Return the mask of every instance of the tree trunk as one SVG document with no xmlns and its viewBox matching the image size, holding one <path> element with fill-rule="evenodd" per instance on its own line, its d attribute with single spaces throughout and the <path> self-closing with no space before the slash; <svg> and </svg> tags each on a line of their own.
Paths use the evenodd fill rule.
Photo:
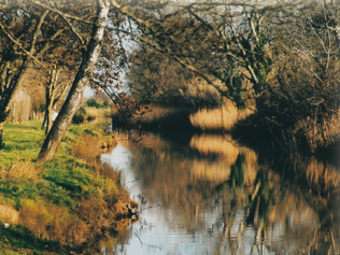
<svg viewBox="0 0 340 255">
<path fill-rule="evenodd" d="M 50 73 L 50 79 L 49 84 L 46 88 L 45 94 L 46 102 L 44 120 L 42 125 L 42 129 L 45 128 L 45 136 L 49 132 L 52 126 L 53 103 L 55 99 L 56 87 L 58 77 L 59 73 L 59 69 L 57 71 L 55 66 Z"/>
<path fill-rule="evenodd" d="M 0 123 L 0 149 L 2 149 L 3 148 L 5 144 L 4 144 L 2 139 L 3 135 L 4 123 L 5 122 Z"/>
<path fill-rule="evenodd" d="M 50 130 L 52 126 L 52 115 L 53 111 L 52 107 L 53 103 L 53 95 L 49 100 L 46 110 L 45 114 L 46 116 L 46 125 L 45 134 L 49 134 L 48 133 Z M 51 92 L 54 93 L 54 91 Z"/>
<path fill-rule="evenodd" d="M 22 54 L 18 54 L 23 50 L 26 55 L 21 59 L 20 57 L 15 57 L 11 59 L 6 62 L 2 72 L 0 74 L 0 82 L 3 84 L 0 84 L 0 125 L 3 124 L 9 112 L 8 106 L 16 89 L 18 88 L 23 79 L 25 72 L 29 68 L 29 64 L 31 60 L 38 61 L 34 56 L 35 51 L 36 53 L 36 48 L 35 48 L 38 36 L 42 25 L 48 13 L 47 9 L 41 16 L 37 22 L 31 22 L 33 30 L 32 37 L 30 41 L 30 49 L 28 53 L 22 46 L 17 48 L 18 44 L 12 37 L 10 33 L 4 31 L 7 31 L 2 27 L 3 34 L 13 43 L 14 42 L 17 46 L 11 46 L 15 51 L 16 55 L 20 56 Z M 1 141 L 2 139 L 2 131 L 1 133 Z M 37 62 L 40 64 L 40 61 Z"/>
<path fill-rule="evenodd" d="M 8 73 L 6 78 L 5 76 L 5 84 L 2 84 L 3 88 L 0 94 L 0 125 L 4 123 L 9 113 L 9 107 L 8 107 L 11 101 L 12 97 L 12 96 L 23 80 L 27 67 L 27 60 L 23 60 L 25 61 L 23 65 L 18 67 L 14 66 L 11 66 L 11 68 L 17 68 L 19 69 L 15 75 L 9 75 Z"/>
<path fill-rule="evenodd" d="M 73 81 L 70 92 L 57 117 L 52 127 L 45 140 L 37 159 L 40 161 L 51 160 L 54 156 L 62 138 L 72 120 L 72 118 L 80 106 L 87 80 L 87 75 L 92 72 L 100 53 L 101 43 L 109 12 L 109 7 L 105 0 L 97 0 L 97 18 L 94 24 L 93 31 L 91 38 L 86 51 L 85 52 L 79 69 Z"/>
</svg>

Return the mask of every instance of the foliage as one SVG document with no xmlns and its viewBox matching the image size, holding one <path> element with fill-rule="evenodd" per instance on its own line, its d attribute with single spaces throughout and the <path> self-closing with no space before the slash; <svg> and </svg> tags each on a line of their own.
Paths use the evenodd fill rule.
<svg viewBox="0 0 340 255">
<path fill-rule="evenodd" d="M 103 102 L 103 104 L 98 103 L 95 99 L 90 99 L 86 101 L 86 105 L 89 107 L 94 107 L 98 109 L 101 108 L 107 108 L 108 106 L 108 102 L 106 101 Z"/>
<path fill-rule="evenodd" d="M 284 27 L 279 27 L 281 33 L 276 43 L 276 55 L 272 67 L 272 71 L 267 81 L 268 91 L 259 97 L 257 106 L 260 113 L 270 118 L 272 126 L 281 129 L 286 143 L 298 147 L 300 142 L 300 149 L 307 151 L 315 152 L 318 147 L 326 147 L 333 143 L 335 138 L 334 134 L 339 128 L 338 122 L 339 116 L 339 78 L 340 67 L 339 62 L 340 54 L 337 42 L 337 36 L 326 23 L 338 22 L 330 15 L 334 11 L 339 13 L 340 9 L 330 9 L 330 6 L 317 4 L 317 5 L 307 5 L 301 16 L 297 17 L 290 17 L 291 21 L 296 26 Z M 301 146 L 301 137 L 304 142 Z"/>
<path fill-rule="evenodd" d="M 72 121 L 72 123 L 75 124 L 80 124 L 84 122 L 84 116 L 80 114 L 77 114 L 77 113 L 73 116 Z"/>
<path fill-rule="evenodd" d="M 0 79 L 1 83 L 0 98 L 0 124 L 4 121 L 8 113 L 7 107 L 15 88 L 23 79 L 25 72 L 33 67 L 52 77 L 57 70 L 69 70 L 73 79 L 73 85 L 66 103 L 43 146 L 38 159 L 43 160 L 52 158 L 66 126 L 70 123 L 80 104 L 80 95 L 88 81 L 94 86 L 100 86 L 115 103 L 124 101 L 128 96 L 127 90 L 121 93 L 122 73 L 130 60 L 130 91 L 137 100 L 176 105 L 183 104 L 196 108 L 217 106 L 221 95 L 233 100 L 239 108 L 246 108 L 251 100 L 256 101 L 257 111 L 270 128 L 285 129 L 291 133 L 288 140 L 295 140 L 296 129 L 305 136 L 310 150 L 314 151 L 316 146 L 329 144 L 331 140 L 327 134 L 329 120 L 338 115 L 338 104 L 334 103 L 338 94 L 338 68 L 340 50 L 339 13 L 339 1 L 278 1 L 274 3 L 250 1 L 226 2 L 222 1 L 170 2 L 146 1 L 140 5 L 133 1 L 86 1 L 53 3 L 49 1 L 39 0 L 33 2 L 9 1 L 2 0 L 0 26 Z M 318 137 L 311 137 L 314 126 Z M 214 92 L 206 90 L 208 84 L 214 88 Z M 99 21 L 108 25 L 97 26 Z M 199 76 L 204 82 L 198 81 Z M 136 50 L 131 54 L 131 48 Z M 289 64 L 287 60 L 295 61 Z M 301 93 L 296 86 L 301 87 Z M 104 15 L 99 15 L 102 10 Z"/>
</svg>

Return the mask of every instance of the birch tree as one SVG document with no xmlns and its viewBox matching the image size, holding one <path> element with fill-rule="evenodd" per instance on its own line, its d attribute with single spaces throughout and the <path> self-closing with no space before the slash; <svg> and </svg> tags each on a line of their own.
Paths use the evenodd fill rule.
<svg viewBox="0 0 340 255">
<path fill-rule="evenodd" d="M 59 114 L 46 138 L 38 156 L 38 160 L 49 160 L 53 158 L 63 135 L 66 131 L 68 126 L 71 122 L 73 116 L 80 106 L 84 90 L 88 80 L 88 77 L 92 72 L 100 53 L 101 46 L 101 42 L 103 38 L 105 27 L 106 26 L 109 13 L 109 2 L 104 0 L 97 0 L 95 6 L 95 17 L 92 26 L 92 32 L 88 43 L 85 48 L 81 63 L 72 83 L 70 91 L 67 98 L 60 111 Z M 79 36 L 79 40 L 84 40 L 80 35 Z M 58 10 L 54 10 L 52 11 L 58 12 Z M 46 8 L 50 8 L 48 5 Z"/>
</svg>

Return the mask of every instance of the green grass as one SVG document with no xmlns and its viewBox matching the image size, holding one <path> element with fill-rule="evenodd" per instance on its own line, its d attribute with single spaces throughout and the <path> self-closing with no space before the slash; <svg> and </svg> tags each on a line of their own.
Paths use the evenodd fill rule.
<svg viewBox="0 0 340 255">
<path fill-rule="evenodd" d="M 101 131 L 90 125 L 71 125 L 64 137 L 54 159 L 46 162 L 38 163 L 36 159 L 44 138 L 44 130 L 40 129 L 41 121 L 29 121 L 26 125 L 21 125 L 6 123 L 3 138 L 5 145 L 0 152 L 0 168 L 1 172 L 0 185 L 0 205 L 10 206 L 19 212 L 19 216 L 27 201 L 33 204 L 32 215 L 39 213 L 39 205 L 43 206 L 47 211 L 54 208 L 62 208 L 64 216 L 46 214 L 41 217 L 47 222 L 53 222 L 54 218 L 60 221 L 65 219 L 63 232 L 67 226 L 73 227 L 69 219 L 73 219 L 80 224 L 80 230 L 83 223 L 90 228 L 94 228 L 91 224 L 101 224 L 97 222 L 90 223 L 92 217 L 97 217 L 96 213 L 86 212 L 86 206 L 83 211 L 78 209 L 79 205 L 84 201 L 98 208 L 109 201 L 126 203 L 129 199 L 126 191 L 118 185 L 118 180 L 109 179 L 104 176 L 99 176 L 96 168 L 82 159 L 77 158 L 71 154 L 71 148 L 76 143 L 82 143 L 81 138 L 83 134 L 101 137 Z M 53 240 L 53 237 L 46 239 L 37 235 L 34 226 L 30 226 L 30 220 L 26 221 L 28 225 L 17 223 L 8 228 L 4 228 L 1 222 L 1 210 L 0 213 L 0 250 L 10 254 L 32 254 L 44 254 L 44 247 L 50 247 L 50 243 L 55 247 L 59 247 L 59 252 L 78 249 L 65 241 Z M 50 226 L 46 223 L 45 235 L 48 236 Z M 112 208 L 111 204 L 106 208 Z M 34 204 L 37 208 L 34 212 Z M 58 225 L 63 225 L 63 221 Z"/>
<path fill-rule="evenodd" d="M 12 124 L 6 123 L 4 128 L 3 141 L 5 144 L 4 148 L 0 150 L 1 165 L 5 167 L 10 167 L 13 162 L 18 161 L 23 161 L 32 160 L 36 159 L 40 148 L 43 142 L 44 135 L 44 131 L 40 129 L 41 121 L 29 121 L 27 125 Z"/>
</svg>

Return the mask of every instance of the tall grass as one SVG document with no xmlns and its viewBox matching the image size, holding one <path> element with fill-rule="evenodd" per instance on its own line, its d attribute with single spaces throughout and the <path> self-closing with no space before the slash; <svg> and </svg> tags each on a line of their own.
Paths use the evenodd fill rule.
<svg viewBox="0 0 340 255">
<path fill-rule="evenodd" d="M 326 192 L 333 193 L 340 192 L 340 174 L 338 170 L 333 166 L 329 164 L 321 163 L 315 159 L 313 158 L 312 158 L 307 166 L 306 175 L 309 185 L 317 189 L 318 190 L 325 190 Z"/>
</svg>

